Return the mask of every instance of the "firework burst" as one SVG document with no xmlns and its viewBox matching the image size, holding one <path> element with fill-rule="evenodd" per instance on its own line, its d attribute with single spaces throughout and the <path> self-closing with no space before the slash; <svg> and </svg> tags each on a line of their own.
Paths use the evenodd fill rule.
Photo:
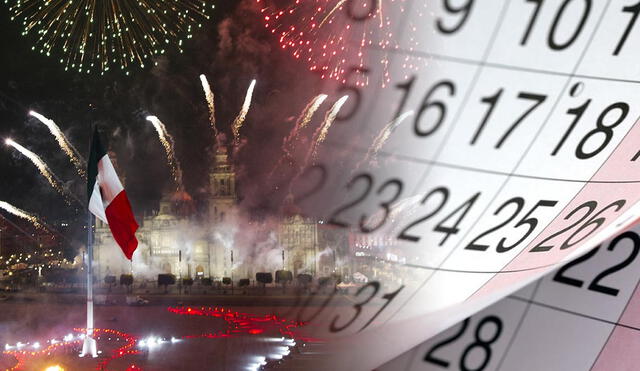
<svg viewBox="0 0 640 371">
<path fill-rule="evenodd" d="M 302 0 L 289 1 L 286 6 L 277 6 L 281 3 L 274 0 L 256 0 L 261 7 L 265 27 L 277 37 L 282 49 L 289 50 L 294 58 L 307 62 L 309 70 L 319 72 L 321 77 L 344 81 L 345 76 L 352 67 L 363 68 L 367 65 L 368 50 L 377 49 L 382 51 L 382 56 L 379 62 L 385 71 L 385 82 L 388 78 L 387 67 L 388 63 L 387 50 L 399 47 L 394 29 L 397 25 L 397 17 L 408 9 L 408 2 L 404 0 Z M 363 77 L 358 77 L 360 85 L 366 83 Z"/>
<path fill-rule="evenodd" d="M 58 143 L 61 149 L 63 150 L 77 170 L 78 174 L 84 177 L 85 175 L 84 170 L 85 162 L 74 147 L 62 132 L 55 122 L 34 111 L 30 111 L 29 114 L 37 119 L 47 127 Z"/>
<path fill-rule="evenodd" d="M 30 160 L 37 167 L 39 171 L 46 179 L 52 187 L 62 194 L 65 195 L 65 194 L 59 180 L 44 161 L 37 155 L 11 139 L 6 139 L 5 144 L 10 146 L 14 148 Z"/>
<path fill-rule="evenodd" d="M 234 138 L 234 143 L 237 145 L 240 141 L 240 130 L 245 120 L 251 105 L 252 97 L 254 89 L 256 82 L 255 78 L 251 82 L 246 93 L 244 101 L 241 109 L 234 121 L 232 125 L 232 130 Z"/>
<path fill-rule="evenodd" d="M 33 224 L 37 228 L 42 228 L 42 225 L 36 217 L 4 201 L 0 201 L 0 208 L 11 214 L 21 218 L 27 220 Z"/>
<path fill-rule="evenodd" d="M 209 83 L 205 75 L 201 73 L 200 79 L 207 103 L 209 111 L 209 121 L 211 126 L 214 133 L 214 137 L 217 142 L 218 132 L 216 125 L 215 112 L 215 104 L 214 95 Z"/>
<path fill-rule="evenodd" d="M 214 7 L 210 2 L 202 0 L 54 0 L 4 0 L 9 5 L 13 20 L 21 21 L 23 28 L 23 35 L 35 34 L 36 40 L 32 49 L 48 56 L 55 55 L 66 68 L 85 73 L 96 71 L 105 72 L 115 68 L 123 70 L 128 74 L 131 67 L 136 66 L 144 67 L 146 62 L 155 56 L 165 53 L 166 48 L 176 48 L 181 51 L 184 40 L 191 38 L 193 30 L 200 27 L 203 20 L 208 19 L 207 12 Z"/>
<path fill-rule="evenodd" d="M 147 116 L 146 119 L 151 122 L 157 133 L 160 141 L 164 148 L 167 156 L 167 160 L 172 172 L 173 177 L 179 190 L 183 189 L 182 174 L 182 170 L 180 164 L 175 155 L 174 147 L 175 148 L 173 137 L 168 132 L 164 124 L 155 116 Z"/>
</svg>

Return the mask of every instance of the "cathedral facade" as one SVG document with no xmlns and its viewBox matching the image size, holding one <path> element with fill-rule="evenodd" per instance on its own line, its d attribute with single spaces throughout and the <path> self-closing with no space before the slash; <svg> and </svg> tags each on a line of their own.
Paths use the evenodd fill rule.
<svg viewBox="0 0 640 371">
<path fill-rule="evenodd" d="M 181 277 L 201 278 L 208 277 L 225 277 L 231 274 L 233 246 L 226 246 L 215 237 L 217 233 L 225 233 L 215 230 L 216 226 L 222 225 L 233 211 L 237 203 L 234 168 L 230 161 L 225 147 L 220 147 L 215 154 L 214 165 L 209 174 L 209 195 L 207 203 L 207 213 L 209 228 L 194 220 L 193 210 L 187 210 L 193 207 L 190 196 L 184 192 L 177 192 L 173 194 L 167 194 L 161 199 L 158 211 L 149 216 L 145 216 L 136 234 L 140 244 L 134 255 L 132 262 L 128 261 L 114 242 L 107 225 L 97 219 L 94 237 L 94 260 L 96 275 L 101 279 L 108 275 L 133 274 L 151 279 L 160 273 L 169 273 Z"/>
<path fill-rule="evenodd" d="M 108 275 L 134 274 L 134 276 L 155 279 L 159 273 L 170 273 L 180 277 L 220 279 L 224 277 L 253 279 L 258 271 L 290 270 L 294 276 L 298 274 L 327 275 L 335 271 L 336 255 L 335 247 L 329 250 L 326 246 L 329 241 L 315 220 L 295 215 L 283 218 L 275 226 L 271 223 L 252 227 L 267 229 L 275 240 L 270 249 L 270 264 L 263 255 L 244 261 L 239 257 L 251 252 L 239 251 L 233 242 L 235 233 L 244 234 L 233 224 L 237 211 L 236 174 L 225 147 L 221 147 L 217 150 L 209 176 L 209 185 L 204 222 L 195 220 L 192 210 L 183 210 L 193 204 L 188 194 L 180 192 L 164 196 L 160 202 L 158 211 L 149 216 L 145 216 L 137 233 L 139 244 L 131 263 L 125 258 L 113 240 L 107 225 L 97 219 L 95 232 L 94 259 L 96 275 L 101 280 Z"/>
</svg>

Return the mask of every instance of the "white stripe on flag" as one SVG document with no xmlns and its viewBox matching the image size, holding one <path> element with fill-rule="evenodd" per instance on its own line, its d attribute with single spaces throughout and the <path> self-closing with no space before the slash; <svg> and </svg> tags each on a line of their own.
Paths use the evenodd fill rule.
<svg viewBox="0 0 640 371">
<path fill-rule="evenodd" d="M 117 195 L 124 190 L 122 185 L 108 156 L 109 155 L 105 155 L 98 161 L 98 173 L 92 194 L 91 195 L 89 205 L 89 210 L 100 219 L 104 222 L 108 224 L 108 222 L 105 214 L 105 210 Z"/>
<path fill-rule="evenodd" d="M 91 195 L 89 203 L 89 210 L 99 219 L 106 224 L 108 224 L 105 212 L 105 208 L 100 195 L 99 184 L 97 180 L 94 185 L 94 188 Z"/>
</svg>

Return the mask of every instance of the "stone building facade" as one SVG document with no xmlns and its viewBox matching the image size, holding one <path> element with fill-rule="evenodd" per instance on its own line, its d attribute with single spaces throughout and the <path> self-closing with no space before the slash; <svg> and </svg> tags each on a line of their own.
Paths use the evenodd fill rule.
<svg viewBox="0 0 640 371">
<path fill-rule="evenodd" d="M 218 280 L 223 277 L 244 278 L 253 278 L 260 264 L 238 264 L 241 252 L 230 242 L 234 240 L 232 234 L 237 232 L 230 224 L 238 202 L 235 170 L 225 147 L 217 149 L 209 177 L 209 193 L 206 204 L 205 223 L 195 220 L 193 202 L 188 194 L 181 192 L 165 195 L 160 202 L 158 212 L 144 217 L 137 234 L 140 243 L 132 262 L 127 261 L 113 240 L 107 225 L 96 220 L 94 252 L 96 274 L 102 280 L 107 275 L 118 275 L 132 272 L 136 277 L 145 276 L 151 280 L 159 273 L 171 273 L 177 276 L 197 278 L 211 277 Z M 275 246 L 278 255 L 284 254 L 284 268 L 293 272 L 294 276 L 300 273 L 309 273 L 315 276 L 328 275 L 335 272 L 336 259 L 341 260 L 345 253 L 335 245 L 336 237 L 334 232 L 326 239 L 327 232 L 314 220 L 294 214 L 281 220 L 273 232 L 277 240 Z M 346 234 L 339 244 L 346 247 Z M 279 263 L 276 269 L 281 269 Z"/>
</svg>

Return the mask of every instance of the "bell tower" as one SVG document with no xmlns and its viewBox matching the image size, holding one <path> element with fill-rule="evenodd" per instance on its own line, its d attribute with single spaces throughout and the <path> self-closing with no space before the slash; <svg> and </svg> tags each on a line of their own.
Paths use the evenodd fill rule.
<svg viewBox="0 0 640 371">
<path fill-rule="evenodd" d="M 223 146 L 219 146 L 216 150 L 213 169 L 210 175 L 210 191 L 211 197 L 209 203 L 209 215 L 211 222 L 218 223 L 224 222 L 229 215 L 237 200 L 235 178 L 235 171 L 233 165 L 228 158 L 227 148 Z"/>
</svg>

